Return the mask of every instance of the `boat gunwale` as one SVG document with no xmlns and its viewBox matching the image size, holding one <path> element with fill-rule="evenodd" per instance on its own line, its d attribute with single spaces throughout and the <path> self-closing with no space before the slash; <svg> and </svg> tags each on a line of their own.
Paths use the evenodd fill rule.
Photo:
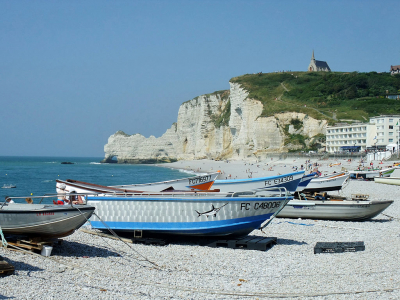
<svg viewBox="0 0 400 300">
<path fill-rule="evenodd" d="M 284 177 L 297 175 L 304 174 L 305 171 L 298 171 L 300 172 L 295 172 L 278 175 L 273 176 L 261 177 L 252 178 L 234 179 L 216 180 L 214 181 L 214 185 L 223 184 L 236 184 L 254 182 L 263 181 L 267 180 L 276 179 Z M 301 176 L 300 179 L 302 178 Z M 296 180 L 298 179 L 293 179 Z"/>
<path fill-rule="evenodd" d="M 314 182 L 322 182 L 334 179 L 337 179 L 351 175 L 350 174 L 345 172 L 343 173 L 336 174 L 332 176 L 330 176 L 316 177 L 311 180 L 312 182 L 314 179 Z"/>
<path fill-rule="evenodd" d="M 261 202 L 270 201 L 280 201 L 291 198 L 293 199 L 293 196 L 289 195 L 288 196 L 266 197 L 261 196 L 247 197 L 223 197 L 203 198 L 199 199 L 200 195 L 189 195 L 186 197 L 177 197 L 173 198 L 169 197 L 151 197 L 152 195 L 147 196 L 149 197 L 134 197 L 128 196 L 124 197 L 122 196 L 118 197 L 112 196 L 88 196 L 85 201 L 142 201 L 173 202 L 240 202 L 247 201 L 252 202 L 257 201 Z"/>
<path fill-rule="evenodd" d="M 209 176 L 213 176 L 216 175 L 216 177 L 221 173 L 219 172 L 215 172 L 213 173 L 204 173 L 204 175 L 196 175 L 192 177 L 188 177 L 177 179 L 170 180 L 157 182 L 150 183 L 130 184 L 119 185 L 109 186 L 108 187 L 118 188 L 129 187 L 134 187 L 139 186 L 137 187 L 144 186 L 149 186 L 162 184 L 166 184 L 188 180 L 192 180 L 196 178 L 197 177 Z M 216 180 L 210 180 L 202 183 L 208 183 Z"/>
<path fill-rule="evenodd" d="M 44 208 L 41 208 L 27 209 L 22 206 L 30 205 L 31 204 L 17 203 L 13 204 L 6 206 L 5 206 L 1 209 L 0 210 L 0 214 L 3 213 L 23 213 L 27 214 L 31 213 L 50 212 L 60 212 L 60 213 L 73 211 L 74 212 L 95 210 L 95 207 L 90 205 L 82 205 L 78 207 L 67 205 L 55 205 Z M 16 205 L 20 206 L 20 209 L 16 208 L 17 207 L 12 208 L 8 208 L 13 206 Z"/>
<path fill-rule="evenodd" d="M 322 205 L 326 206 L 333 205 L 337 206 L 338 205 L 348 206 L 353 205 L 374 205 L 385 204 L 390 203 L 391 204 L 395 201 L 393 200 L 343 200 L 337 201 L 339 200 L 301 200 L 304 202 L 293 202 L 289 201 L 287 205 L 292 206 L 299 206 L 303 205 L 307 206 L 318 205 Z M 310 202 L 307 205 L 306 202 Z M 300 200 L 295 200 L 298 201 L 302 201 Z"/>
</svg>

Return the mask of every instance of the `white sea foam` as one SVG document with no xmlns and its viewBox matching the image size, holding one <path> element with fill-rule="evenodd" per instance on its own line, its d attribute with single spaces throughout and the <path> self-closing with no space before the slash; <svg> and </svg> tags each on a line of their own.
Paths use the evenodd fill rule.
<svg viewBox="0 0 400 300">
<path fill-rule="evenodd" d="M 88 164 L 92 164 L 99 165 L 103 163 L 98 162 L 91 162 Z"/>
<path fill-rule="evenodd" d="M 190 174 L 196 174 L 194 171 L 190 170 L 183 169 L 179 169 L 178 168 L 179 172 Z"/>
</svg>

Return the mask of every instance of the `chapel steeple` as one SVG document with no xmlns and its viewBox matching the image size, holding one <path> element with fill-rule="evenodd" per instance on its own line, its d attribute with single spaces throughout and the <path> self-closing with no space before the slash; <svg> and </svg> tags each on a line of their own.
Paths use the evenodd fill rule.
<svg viewBox="0 0 400 300">
<path fill-rule="evenodd" d="M 314 51 L 313 49 L 312 56 L 310 63 L 308 67 L 308 71 L 312 72 L 313 71 L 321 71 L 330 72 L 331 70 L 328 65 L 327 62 L 323 61 L 321 61 L 315 60 Z"/>
</svg>

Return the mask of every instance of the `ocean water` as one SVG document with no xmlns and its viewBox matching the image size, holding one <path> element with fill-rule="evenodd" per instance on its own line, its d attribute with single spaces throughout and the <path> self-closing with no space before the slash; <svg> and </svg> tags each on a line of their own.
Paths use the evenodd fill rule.
<svg viewBox="0 0 400 300">
<path fill-rule="evenodd" d="M 37 196 L 41 196 L 45 194 L 55 194 L 56 179 L 71 179 L 103 185 L 115 185 L 154 182 L 194 176 L 192 174 L 179 170 L 149 165 L 107 164 L 100 163 L 102 157 L 22 157 L 0 156 L 0 202 L 4 202 L 5 196 L 16 196 L 20 197 Z M 5 184 L 11 184 L 16 185 L 16 188 L 7 189 L 1 187 Z M 61 164 L 61 162 L 71 162 L 74 164 Z"/>
</svg>

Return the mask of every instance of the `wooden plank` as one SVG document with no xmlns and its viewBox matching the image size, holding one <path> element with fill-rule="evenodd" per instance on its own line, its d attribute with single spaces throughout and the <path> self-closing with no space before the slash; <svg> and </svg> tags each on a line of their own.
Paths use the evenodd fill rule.
<svg viewBox="0 0 400 300">
<path fill-rule="evenodd" d="M 36 243 L 32 241 L 21 240 L 18 240 L 14 241 L 8 241 L 7 243 L 11 245 L 26 249 L 30 251 L 32 251 L 36 250 L 40 251 L 42 250 L 44 245 L 53 246 L 53 242 L 51 241 L 44 242 L 44 241 L 37 243 Z"/>
<path fill-rule="evenodd" d="M 9 263 L 5 261 L 0 261 L 0 276 L 7 276 L 13 274 L 15 270 L 15 267 Z"/>
</svg>

